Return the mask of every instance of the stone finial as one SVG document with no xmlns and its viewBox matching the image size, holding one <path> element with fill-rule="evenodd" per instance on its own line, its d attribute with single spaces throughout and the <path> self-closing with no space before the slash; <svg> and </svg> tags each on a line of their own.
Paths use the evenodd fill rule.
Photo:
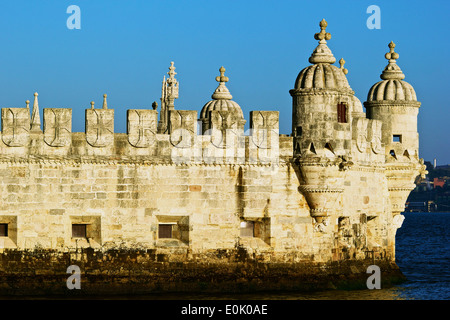
<svg viewBox="0 0 450 320">
<path fill-rule="evenodd" d="M 346 76 L 347 73 L 348 75 L 348 70 L 345 68 L 344 67 L 346 61 L 342 58 L 339 60 L 340 68 Z"/>
<path fill-rule="evenodd" d="M 232 96 L 229 91 L 225 84 L 225 83 L 229 81 L 229 78 L 224 75 L 224 74 L 226 70 L 223 66 L 219 69 L 220 74 L 221 75 L 216 77 L 216 81 L 219 82 L 219 86 L 216 89 L 212 96 L 212 99 L 217 100 L 231 100 Z"/>
<path fill-rule="evenodd" d="M 31 126 L 31 131 L 41 131 L 40 125 L 41 126 L 39 110 L 38 99 L 38 94 L 36 91 L 34 94 L 34 100 L 32 113 Z"/>
<path fill-rule="evenodd" d="M 167 100 L 167 104 L 171 110 L 174 106 L 174 99 L 178 99 L 178 88 L 179 84 L 175 76 L 177 74 L 175 71 L 174 62 L 172 61 L 168 71 L 169 78 L 163 81 L 163 87 L 167 87 L 164 89 L 166 90 L 164 99 Z"/>
<path fill-rule="evenodd" d="M 169 73 L 168 71 L 169 79 L 176 79 L 174 78 L 177 73 L 173 70 L 177 69 L 174 67 L 174 63 L 172 60 L 171 65 L 169 68 Z"/>
<path fill-rule="evenodd" d="M 390 48 L 390 52 L 389 52 L 385 54 L 385 58 L 390 61 L 393 60 L 395 60 L 391 62 L 394 62 L 399 58 L 399 54 L 395 52 L 394 51 L 396 45 L 395 44 L 393 41 L 391 41 L 388 46 Z"/>
<path fill-rule="evenodd" d="M 90 102 L 91 106 L 91 109 L 94 109 L 94 106 L 95 102 L 93 101 Z"/>
<path fill-rule="evenodd" d="M 228 82 L 229 80 L 229 78 L 225 76 L 224 75 L 224 74 L 226 70 L 223 66 L 219 69 L 220 75 L 221 76 L 217 76 L 216 79 L 217 82 Z"/>
<path fill-rule="evenodd" d="M 29 107 L 30 101 L 28 100 L 24 101 L 26 102 L 26 108 L 29 109 Z"/>
<path fill-rule="evenodd" d="M 391 41 L 388 46 L 390 50 L 389 52 L 385 54 L 385 58 L 389 61 L 389 64 L 386 66 L 381 75 L 380 78 L 384 80 L 402 80 L 406 77 L 405 76 L 400 68 L 396 63 L 396 61 L 399 57 L 399 54 L 394 51 L 395 47 L 396 47 L 395 42 Z"/>
<path fill-rule="evenodd" d="M 107 109 L 107 94 L 104 94 L 103 97 L 103 104 L 102 109 Z"/>
<path fill-rule="evenodd" d="M 314 51 L 308 61 L 313 64 L 322 63 L 327 63 L 332 64 L 336 62 L 336 60 L 331 51 L 326 44 L 326 40 L 331 40 L 331 34 L 326 31 L 327 23 L 324 18 L 319 24 L 321 30 L 319 33 L 315 33 L 314 38 L 319 41 L 319 44 Z"/>
<path fill-rule="evenodd" d="M 319 33 L 315 33 L 314 38 L 317 40 L 330 40 L 331 38 L 331 34 L 326 32 L 327 23 L 325 19 L 321 19 L 323 20 L 319 23 L 321 30 Z"/>
</svg>

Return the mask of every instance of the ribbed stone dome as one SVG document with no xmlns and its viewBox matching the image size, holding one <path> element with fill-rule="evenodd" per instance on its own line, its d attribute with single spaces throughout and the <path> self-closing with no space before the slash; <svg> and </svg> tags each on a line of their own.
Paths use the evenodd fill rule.
<svg viewBox="0 0 450 320">
<path fill-rule="evenodd" d="M 209 111 L 215 110 L 224 111 L 231 111 L 237 115 L 243 118 L 244 117 L 243 112 L 240 106 L 235 102 L 231 100 L 212 100 L 205 104 L 201 111 L 200 116 L 201 119 L 207 118 Z"/>
<path fill-rule="evenodd" d="M 319 63 L 307 67 L 302 70 L 299 74 L 296 80 L 294 88 L 297 89 L 340 89 L 345 88 L 351 90 L 347 79 L 342 69 L 330 64 L 326 63 Z"/>
<path fill-rule="evenodd" d="M 231 100 L 232 96 L 229 91 L 225 84 L 229 80 L 228 77 L 224 76 L 225 69 L 226 68 L 222 67 L 218 70 L 220 71 L 220 76 L 216 77 L 216 81 L 218 81 L 219 85 L 216 89 L 212 96 L 212 100 L 206 103 L 202 109 L 200 113 L 200 119 L 206 119 L 209 115 L 209 111 L 217 110 L 220 111 L 230 111 L 234 113 L 238 117 L 244 118 L 243 112 L 240 106 L 235 102 Z"/>
<path fill-rule="evenodd" d="M 395 44 L 391 41 L 389 44 L 390 52 L 386 53 L 385 58 L 390 62 L 385 68 L 380 76 L 382 80 L 373 85 L 369 91 L 367 101 L 382 101 L 386 100 L 407 101 L 417 101 L 416 92 L 410 84 L 403 80 L 405 76 L 400 68 L 396 63 L 396 61 L 399 57 L 398 53 L 394 52 Z"/>
<path fill-rule="evenodd" d="M 308 60 L 312 65 L 305 68 L 301 71 L 297 77 L 294 87 L 295 90 L 302 89 L 346 89 L 351 90 L 346 76 L 348 70 L 343 67 L 345 62 L 342 58 L 339 62 L 341 67 L 339 68 L 333 65 L 336 61 L 336 60 L 328 46 L 326 40 L 331 40 L 331 33 L 326 32 L 327 22 L 323 19 L 320 23 L 321 32 L 315 34 L 314 39 L 319 40 L 319 44 L 315 49 Z"/>
<path fill-rule="evenodd" d="M 368 94 L 367 101 L 377 101 L 390 100 L 413 101 L 417 101 L 416 94 L 412 86 L 408 83 L 404 81 L 400 80 L 394 80 L 384 80 L 377 83 L 371 87 Z"/>
</svg>

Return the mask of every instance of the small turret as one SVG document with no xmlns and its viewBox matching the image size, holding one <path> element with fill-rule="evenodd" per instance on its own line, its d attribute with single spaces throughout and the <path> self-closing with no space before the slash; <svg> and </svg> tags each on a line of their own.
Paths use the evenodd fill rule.
<svg viewBox="0 0 450 320">
<path fill-rule="evenodd" d="M 373 85 L 369 91 L 367 100 L 364 104 L 367 110 L 367 117 L 370 119 L 375 119 L 383 121 L 382 130 L 382 142 L 385 146 L 386 159 L 388 162 L 397 161 L 403 161 L 410 162 L 413 158 L 418 161 L 418 144 L 417 119 L 420 102 L 417 101 L 416 94 L 412 86 L 404 80 L 405 76 L 396 61 L 399 57 L 398 53 L 394 51 L 396 45 L 391 41 L 388 46 L 390 50 L 384 57 L 389 61 L 387 65 L 380 76 L 382 80 Z"/>
<path fill-rule="evenodd" d="M 331 40 L 331 34 L 326 32 L 327 22 L 323 19 L 319 24 L 321 31 L 313 36 L 319 43 L 308 60 L 312 65 L 305 68 L 300 72 L 290 93 L 293 99 L 292 131 L 294 148 L 294 157 L 298 166 L 298 172 L 300 183 L 299 191 L 303 194 L 310 208 L 310 215 L 315 218 L 317 230 L 324 230 L 329 216 L 337 214 L 336 205 L 342 197 L 344 172 L 352 163 L 347 160 L 351 157 L 352 124 L 353 112 L 362 112 L 359 100 L 354 96 L 354 92 L 350 87 L 346 77 L 348 70 L 344 68 L 345 61 L 340 59 L 340 69 L 332 64 L 337 61 L 328 47 L 326 40 Z"/>
<path fill-rule="evenodd" d="M 227 129 L 238 129 L 243 131 L 245 123 L 243 112 L 240 106 L 232 100 L 232 96 L 229 90 L 226 86 L 226 82 L 230 80 L 225 74 L 226 69 L 223 66 L 219 69 L 220 75 L 216 77 L 216 81 L 220 83 L 210 98 L 214 99 L 204 105 L 200 113 L 200 120 L 202 123 L 202 133 L 204 133 L 210 129 L 226 130 Z M 212 116 L 212 112 L 220 113 L 220 119 L 216 119 L 216 117 Z"/>
<path fill-rule="evenodd" d="M 368 118 L 382 121 L 382 132 L 381 141 L 385 148 L 386 174 L 392 210 L 393 215 L 400 219 L 409 193 L 414 189 L 415 178 L 423 171 L 423 165 L 419 159 L 418 150 L 419 144 L 417 126 L 417 118 L 420 104 L 417 100 L 415 92 L 412 86 L 404 80 L 405 76 L 396 62 L 400 55 L 394 50 L 396 45 L 391 41 L 388 46 L 390 51 L 384 55 L 389 62 L 380 76 L 382 80 L 373 85 L 369 91 L 367 100 L 364 104 L 366 108 Z"/>
<path fill-rule="evenodd" d="M 340 156 L 346 155 L 350 149 L 352 112 L 362 112 L 359 101 L 355 96 L 346 77 L 348 70 L 344 68 L 345 61 L 340 59 L 340 69 L 332 64 L 337 61 L 325 41 L 331 39 L 331 34 L 326 32 L 327 22 L 323 20 L 319 23 L 321 31 L 313 36 L 319 43 L 309 58 L 311 65 L 301 70 L 290 93 L 293 99 L 292 132 L 294 139 L 294 156 L 299 157 L 311 154 L 317 155 Z M 341 131 L 338 135 L 336 131 Z"/>
</svg>

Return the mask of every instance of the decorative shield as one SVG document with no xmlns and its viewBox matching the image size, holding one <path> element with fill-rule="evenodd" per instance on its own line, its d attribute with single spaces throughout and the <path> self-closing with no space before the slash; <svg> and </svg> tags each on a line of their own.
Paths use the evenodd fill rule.
<svg viewBox="0 0 450 320">
<path fill-rule="evenodd" d="M 150 146 L 154 144 L 156 140 L 157 124 L 157 110 L 127 110 L 128 126 L 128 140 L 131 145 L 138 148 L 145 148 Z"/>
<path fill-rule="evenodd" d="M 174 110 L 170 112 L 170 141 L 172 145 L 178 148 L 189 148 L 194 146 L 194 142 L 195 136 L 197 132 L 196 127 L 197 111 L 183 110 Z"/>
<path fill-rule="evenodd" d="M 278 137 L 279 116 L 278 112 L 268 111 L 255 111 L 251 113 L 251 124 L 252 134 L 251 139 L 253 143 L 257 148 L 264 149 L 270 149 L 272 137 L 274 134 L 277 139 Z"/>
<path fill-rule="evenodd" d="M 86 139 L 89 144 L 94 147 L 104 147 L 113 144 L 114 140 L 114 109 L 86 109 Z"/>
<path fill-rule="evenodd" d="M 364 118 L 360 118 L 357 120 L 356 129 L 356 145 L 359 152 L 362 153 L 366 152 L 367 144 L 367 133 L 368 119 Z"/>
<path fill-rule="evenodd" d="M 382 122 L 379 120 L 369 120 L 369 130 L 370 142 L 372 150 L 375 154 L 378 154 L 382 152 L 382 144 L 381 140 L 382 134 Z"/>
<path fill-rule="evenodd" d="M 49 146 L 56 147 L 61 147 L 71 145 L 72 110 L 67 108 L 45 108 L 44 111 L 44 140 Z"/>
<path fill-rule="evenodd" d="M 2 139 L 5 144 L 11 147 L 19 147 L 27 145 L 29 141 L 30 119 L 30 113 L 29 109 L 25 108 L 2 108 Z"/>
</svg>

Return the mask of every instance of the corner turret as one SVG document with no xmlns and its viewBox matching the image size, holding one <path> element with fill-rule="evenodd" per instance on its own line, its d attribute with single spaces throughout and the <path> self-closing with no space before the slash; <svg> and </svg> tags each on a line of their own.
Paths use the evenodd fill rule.
<svg viewBox="0 0 450 320">
<path fill-rule="evenodd" d="M 313 64 L 305 68 L 300 72 L 290 93 L 293 99 L 293 114 L 292 131 L 294 147 L 294 158 L 298 167 L 298 173 L 301 186 L 299 190 L 305 197 L 310 208 L 310 215 L 315 218 L 318 229 L 323 229 L 329 216 L 336 213 L 337 203 L 342 199 L 344 171 L 351 163 L 350 159 L 352 143 L 352 111 L 361 112 L 359 100 L 354 97 L 354 91 L 350 88 L 346 76 L 348 70 L 343 68 L 345 61 L 341 59 L 339 68 L 332 64 L 337 61 L 328 47 L 326 40 L 331 40 L 331 34 L 326 32 L 327 22 L 323 19 L 319 25 L 322 30 L 313 37 L 320 41 L 308 61 Z"/>
<path fill-rule="evenodd" d="M 403 212 L 406 200 L 410 192 L 415 187 L 414 182 L 415 178 L 423 169 L 419 159 L 418 149 L 419 145 L 417 126 L 417 117 L 421 103 L 417 101 L 416 93 L 411 85 L 402 79 L 406 77 L 396 62 L 400 55 L 394 50 L 396 45 L 391 41 L 388 46 L 390 51 L 384 55 L 389 62 L 380 76 L 382 80 L 373 85 L 369 91 L 367 100 L 364 104 L 367 111 L 367 118 L 382 121 L 382 131 L 381 142 L 385 147 L 386 174 L 387 178 L 392 210 L 394 216 L 398 215 Z"/>
</svg>

